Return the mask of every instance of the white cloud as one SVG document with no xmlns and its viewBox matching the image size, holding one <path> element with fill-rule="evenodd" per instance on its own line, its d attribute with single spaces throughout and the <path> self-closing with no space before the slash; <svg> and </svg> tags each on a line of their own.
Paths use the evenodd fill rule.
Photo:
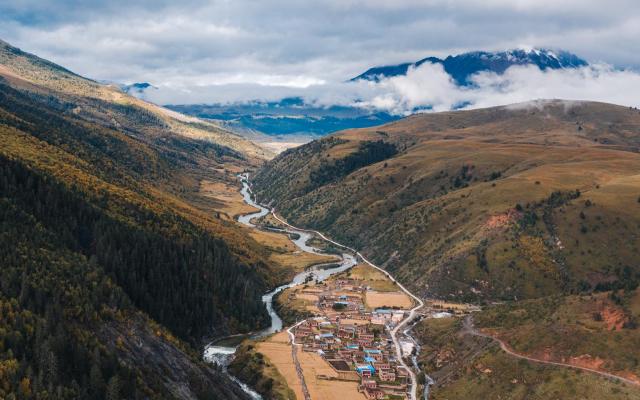
<svg viewBox="0 0 640 400">
<path fill-rule="evenodd" d="M 279 96 L 301 95 L 319 104 L 334 102 L 403 111 L 429 103 L 439 110 L 465 101 L 490 104 L 530 96 L 611 99 L 621 103 L 629 103 L 623 82 L 635 79 L 635 75 L 597 69 L 559 78 L 552 74 L 513 70 L 501 77 L 478 77 L 478 88 L 469 90 L 452 87 L 446 76 L 435 67 L 426 66 L 403 77 L 377 85 L 341 83 L 372 66 L 418 60 L 426 56 L 444 56 L 471 50 L 502 50 L 526 43 L 533 46 L 564 48 L 592 61 L 640 67 L 637 43 L 640 32 L 640 2 L 633 0 L 414 0 L 320 0 L 314 3 L 291 0 L 250 1 L 166 0 L 23 0 L 0 2 L 0 38 L 88 77 L 125 83 L 149 82 L 160 88 L 152 94 L 159 103 L 207 103 L 256 99 L 275 99 Z M 621 87 L 618 95 L 602 86 Z"/>
<path fill-rule="evenodd" d="M 420 110 L 442 111 L 461 108 L 477 108 L 525 102 L 534 99 L 565 99 L 599 101 L 631 106 L 640 106 L 640 74 L 630 70 L 619 70 L 605 64 L 598 64 L 577 69 L 549 70 L 542 71 L 535 66 L 513 66 L 500 75 L 486 72 L 476 74 L 471 78 L 473 85 L 464 87 L 458 86 L 439 64 L 424 63 L 420 67 L 410 69 L 406 75 L 384 79 L 377 83 L 366 81 L 302 85 L 266 84 L 248 84 L 244 83 L 202 85 L 195 87 L 189 84 L 161 87 L 148 93 L 148 99 L 162 104 L 211 103 L 238 103 L 254 101 L 276 101 L 284 97 L 302 97 L 307 103 L 326 107 L 334 105 L 353 106 L 403 115 Z"/>
<path fill-rule="evenodd" d="M 636 95 L 640 90 L 640 73 L 628 70 L 617 70 L 608 65 L 601 64 L 576 69 L 548 70 L 543 71 L 534 66 L 513 66 L 502 74 L 483 72 L 472 77 L 473 86 L 465 87 L 457 87 L 439 65 L 424 64 L 416 69 L 409 71 L 406 76 L 393 77 L 382 81 L 379 85 L 388 92 L 373 97 L 366 103 L 373 105 L 384 104 L 386 109 L 399 113 L 406 113 L 419 107 L 432 107 L 434 111 L 449 110 L 455 108 L 478 108 L 523 102 L 533 99 L 565 99 L 599 101 L 631 106 L 640 106 L 640 98 Z"/>
</svg>

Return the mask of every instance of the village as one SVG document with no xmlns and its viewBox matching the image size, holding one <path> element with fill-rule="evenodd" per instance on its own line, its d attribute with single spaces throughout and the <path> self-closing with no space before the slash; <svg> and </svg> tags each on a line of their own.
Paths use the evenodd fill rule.
<svg viewBox="0 0 640 400">
<path fill-rule="evenodd" d="M 313 352 L 319 354 L 336 373 L 331 376 L 317 376 L 319 378 L 357 382 L 359 390 L 367 399 L 406 398 L 409 372 L 397 360 L 393 342 L 389 334 L 390 330 L 405 318 L 405 310 L 411 306 L 411 301 L 400 292 L 377 292 L 360 279 L 351 279 L 339 278 L 328 282 L 304 287 L 289 295 L 309 299 L 316 299 L 314 309 L 318 315 L 299 323 L 293 330 L 296 344 L 301 345 L 304 352 Z M 378 304 L 386 298 L 390 304 L 386 307 L 376 307 L 371 310 L 371 303 Z M 412 350 L 409 343 L 403 343 L 403 349 L 409 345 L 408 352 Z"/>
<path fill-rule="evenodd" d="M 412 384 L 411 373 L 407 368 L 414 365 L 412 359 L 417 346 L 412 338 L 401 333 L 395 336 L 404 360 L 398 360 L 396 345 L 390 333 L 405 320 L 416 303 L 407 293 L 383 272 L 364 263 L 359 263 L 348 270 L 319 281 L 312 275 L 303 283 L 285 289 L 274 298 L 275 308 L 286 317 L 284 323 L 292 327 L 278 332 L 256 343 L 256 348 L 275 368 L 289 388 L 301 399 L 407 399 L 411 397 Z M 429 299 L 420 310 L 418 317 L 438 318 L 469 312 L 468 306 Z"/>
</svg>

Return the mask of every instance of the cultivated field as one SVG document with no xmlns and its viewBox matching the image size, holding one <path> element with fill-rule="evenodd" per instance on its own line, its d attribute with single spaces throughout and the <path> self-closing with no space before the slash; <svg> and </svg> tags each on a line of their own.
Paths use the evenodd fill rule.
<svg viewBox="0 0 640 400">
<path fill-rule="evenodd" d="M 286 331 L 283 331 L 274 335 L 265 341 L 257 344 L 258 351 L 270 360 L 273 365 L 275 365 L 278 371 L 285 379 L 288 387 L 294 391 L 297 399 L 304 399 L 300 381 L 297 375 L 291 352 L 291 346 L 289 342 L 289 337 Z"/>
<path fill-rule="evenodd" d="M 403 292 L 385 292 L 367 291 L 365 296 L 366 306 L 372 309 L 377 308 L 392 308 L 409 309 L 412 307 L 413 303 L 410 297 Z"/>
<path fill-rule="evenodd" d="M 333 377 L 337 377 L 335 370 L 319 355 L 315 353 L 305 352 L 299 352 L 298 358 L 303 369 L 303 374 L 312 399 L 325 400 L 339 400 L 352 399 L 356 400 L 365 398 L 363 394 L 359 393 L 357 389 L 358 383 L 354 382 L 339 381 L 323 379 L 319 379 L 318 375 Z"/>
<path fill-rule="evenodd" d="M 359 264 L 351 269 L 337 276 L 336 278 L 344 278 L 362 280 L 364 285 L 368 286 L 372 289 L 381 292 L 391 292 L 398 291 L 399 287 L 394 283 L 388 279 L 386 275 L 366 264 Z"/>
<path fill-rule="evenodd" d="M 336 378 L 337 374 L 330 365 L 317 354 L 298 350 L 298 358 L 304 374 L 306 384 L 313 400 L 331 400 L 364 399 L 364 396 L 357 391 L 357 382 L 347 382 L 322 379 L 318 379 L 318 375 Z M 257 343 L 257 349 L 276 367 L 278 371 L 285 378 L 287 385 L 295 392 L 297 399 L 304 399 L 299 379 L 294 366 L 288 334 L 284 331 L 274 335 L 265 341 Z"/>
</svg>

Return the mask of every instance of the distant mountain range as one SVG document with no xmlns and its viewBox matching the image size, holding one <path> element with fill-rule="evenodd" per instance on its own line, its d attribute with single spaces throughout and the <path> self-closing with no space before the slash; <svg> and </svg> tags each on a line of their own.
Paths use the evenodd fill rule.
<svg viewBox="0 0 640 400">
<path fill-rule="evenodd" d="M 370 127 L 397 120 L 401 117 L 382 110 L 375 110 L 344 106 L 321 107 L 308 104 L 301 98 L 295 97 L 273 102 L 256 102 L 233 104 L 187 105 L 170 105 L 166 107 L 182 113 L 202 118 L 217 120 L 226 126 L 240 133 L 262 133 L 270 136 L 287 135 L 318 136 L 345 129 Z M 378 82 L 382 79 L 406 74 L 410 68 L 417 67 L 427 62 L 443 65 L 444 69 L 459 86 L 471 85 L 470 77 L 478 72 L 489 71 L 502 74 L 511 66 L 522 65 L 535 65 L 542 70 L 551 69 L 576 68 L 588 65 L 587 61 L 567 51 L 543 49 L 515 49 L 499 52 L 474 51 L 444 58 L 428 57 L 418 61 L 394 65 L 374 67 L 349 80 L 353 82 L 362 80 Z M 157 88 L 148 82 L 121 86 L 124 91 L 136 97 L 146 98 L 148 91 Z"/>
<path fill-rule="evenodd" d="M 514 49 L 501 52 L 495 52 L 475 51 L 447 57 L 443 59 L 435 57 L 428 57 L 412 63 L 405 63 L 394 65 L 374 67 L 351 79 L 351 81 L 366 80 L 377 82 L 382 79 L 406 74 L 410 68 L 415 68 L 425 63 L 441 64 L 458 85 L 469 85 L 471 76 L 479 72 L 489 71 L 501 74 L 510 67 L 518 65 L 537 65 L 541 70 L 552 69 L 575 68 L 587 66 L 587 61 L 569 52 L 561 50 L 537 49 Z"/>
<path fill-rule="evenodd" d="M 183 113 L 201 118 L 217 120 L 227 127 L 239 132 L 259 132 L 269 135 L 298 135 L 319 136 L 339 130 L 374 126 L 397 120 L 402 117 L 385 112 L 374 112 L 363 108 L 340 106 L 322 107 L 308 104 L 301 98 L 295 97 L 283 99 L 277 102 L 255 102 L 243 104 L 183 105 L 168 105 L 167 108 Z"/>
</svg>

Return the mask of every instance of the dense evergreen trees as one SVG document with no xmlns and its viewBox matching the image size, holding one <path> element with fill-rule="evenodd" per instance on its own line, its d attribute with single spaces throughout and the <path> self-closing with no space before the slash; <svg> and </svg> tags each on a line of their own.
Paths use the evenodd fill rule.
<svg viewBox="0 0 640 400">
<path fill-rule="evenodd" d="M 138 219 L 138 225 L 116 218 L 81 191 L 73 190 L 48 176 L 37 173 L 16 161 L 0 156 L 0 266 L 2 274 L 0 285 L 0 398 L 39 398 L 142 398 L 134 371 L 118 362 L 113 353 L 106 351 L 90 333 L 106 321 L 138 306 L 186 340 L 196 341 L 216 328 L 231 326 L 238 331 L 254 328 L 266 319 L 258 294 L 264 290 L 262 283 L 249 268 L 237 262 L 222 242 L 175 216 L 168 216 L 183 232 L 170 237 L 154 232 L 155 215 L 143 210 L 130 210 Z"/>
<path fill-rule="evenodd" d="M 105 271 L 127 294 L 136 305 L 170 328 L 182 338 L 195 340 L 210 332 L 214 326 L 225 326 L 230 320 L 235 329 L 244 330 L 254 327 L 266 319 L 260 298 L 256 296 L 236 297 L 237 293 L 260 293 L 265 290 L 263 282 L 246 266 L 238 262 L 223 242 L 177 216 L 163 215 L 164 221 L 156 221 L 157 215 L 131 205 L 129 211 L 138 224 L 123 221 L 111 215 L 108 210 L 92 204 L 81 192 L 70 190 L 52 179 L 38 175 L 16 162 L 0 157 L 0 196 L 12 200 L 14 205 L 25 212 L 52 234 L 56 245 L 82 255 Z M 172 223 L 178 228 L 172 236 L 157 231 L 157 226 Z M 96 203 L 108 203 L 109 194 L 106 199 L 97 199 Z"/>
<path fill-rule="evenodd" d="M 358 150 L 334 161 L 334 162 L 323 161 L 321 165 L 310 173 L 310 182 L 307 191 L 311 191 L 316 188 L 338 180 L 343 177 L 360 168 L 382 161 L 391 157 L 397 153 L 397 149 L 394 144 L 385 142 L 382 139 L 377 141 L 364 141 L 360 142 Z"/>
<path fill-rule="evenodd" d="M 83 99 L 84 111 L 65 98 L 18 90 L 0 80 L 0 295 L 0 399 L 74 399 L 171 398 L 163 389 L 163 382 L 135 363 L 125 362 L 112 347 L 118 339 L 105 334 L 104 326 L 119 326 L 129 320 L 148 321 L 140 309 L 161 324 L 141 323 L 164 337 L 167 328 L 181 339 L 199 346 L 203 337 L 261 328 L 269 319 L 260 299 L 266 285 L 255 267 L 241 263 L 224 242 L 182 213 L 174 212 L 170 202 L 164 203 L 163 190 L 180 189 L 184 168 L 196 168 L 198 158 L 240 157 L 231 150 L 215 144 L 169 135 L 158 130 L 156 117 L 130 106 L 116 106 L 93 99 Z M 210 381 L 206 371 L 204 376 L 186 377 L 185 385 L 206 399 L 227 381 Z M 184 357 L 200 358 L 184 342 L 176 341 Z M 157 129 L 158 136 L 145 136 L 143 129 Z M 112 119 L 120 121 L 120 130 L 110 125 Z"/>
</svg>

